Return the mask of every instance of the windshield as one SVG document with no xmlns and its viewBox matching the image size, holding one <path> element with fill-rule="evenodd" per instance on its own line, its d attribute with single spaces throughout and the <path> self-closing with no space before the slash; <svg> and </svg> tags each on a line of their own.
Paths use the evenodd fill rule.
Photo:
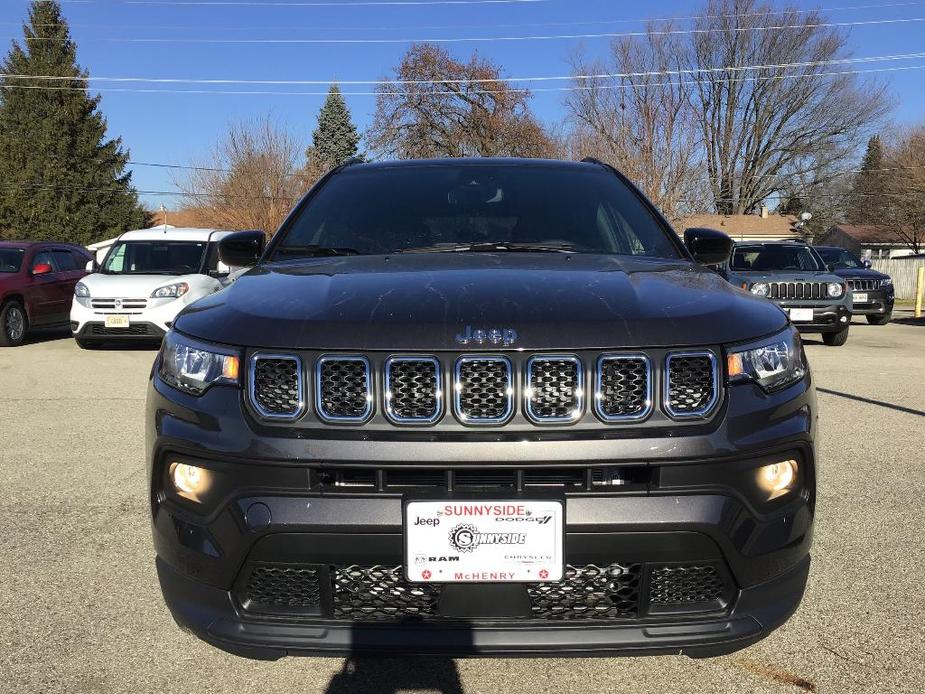
<svg viewBox="0 0 925 694">
<path fill-rule="evenodd" d="M 425 165 L 386 169 L 354 170 L 335 175 L 303 206 L 270 256 L 275 260 L 322 254 L 386 254 L 402 252 L 468 251 L 570 252 L 679 258 L 678 246 L 635 194 L 617 177 L 602 170 L 561 167 L 478 165 Z"/>
<path fill-rule="evenodd" d="M 848 251 L 843 249 L 817 249 L 816 250 L 826 263 L 837 269 L 862 269 L 865 267 L 862 261 Z"/>
<path fill-rule="evenodd" d="M 24 255 L 24 250 L 16 248 L 0 248 L 0 273 L 15 273 L 19 271 L 21 267 Z"/>
<path fill-rule="evenodd" d="M 102 269 L 103 274 L 164 274 L 179 275 L 199 272 L 202 265 L 203 257 L 208 244 L 204 242 L 174 241 L 129 241 L 116 244 L 107 256 Z"/>
<path fill-rule="evenodd" d="M 775 245 L 736 246 L 733 252 L 730 267 L 734 270 L 757 271 L 819 271 L 823 270 L 812 251 L 805 245 Z"/>
</svg>

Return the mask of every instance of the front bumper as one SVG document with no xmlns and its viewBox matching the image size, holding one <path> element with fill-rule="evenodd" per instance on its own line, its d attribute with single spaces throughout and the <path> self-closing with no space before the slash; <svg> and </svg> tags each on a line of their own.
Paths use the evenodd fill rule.
<svg viewBox="0 0 925 694">
<path fill-rule="evenodd" d="M 178 313 L 185 307 L 186 303 L 183 299 L 166 301 L 162 300 L 152 300 L 157 303 L 146 308 L 132 309 L 103 309 L 85 305 L 75 298 L 71 305 L 70 320 L 71 329 L 74 336 L 83 340 L 94 341 L 149 340 L 162 338 L 170 328 Z M 129 328 L 106 328 L 105 323 L 106 315 L 128 315 L 130 323 Z"/>
<path fill-rule="evenodd" d="M 811 321 L 793 321 L 793 325 L 801 332 L 836 332 L 850 325 L 852 312 L 851 306 L 843 302 L 822 305 L 802 300 L 774 300 L 788 315 L 792 315 L 789 309 L 812 309 L 813 317 Z"/>
<path fill-rule="evenodd" d="M 856 315 L 885 315 L 892 312 L 894 305 L 895 296 L 892 287 L 888 289 L 883 289 L 854 292 L 852 296 L 856 297 L 860 294 L 866 297 L 866 301 L 858 301 L 853 298 L 852 313 Z"/>
<path fill-rule="evenodd" d="M 786 620 L 800 603 L 808 570 L 815 500 L 815 397 L 807 381 L 767 396 L 748 384 L 730 388 L 722 414 L 711 424 L 683 437 L 664 432 L 632 438 L 624 431 L 595 436 L 441 441 L 426 437 L 349 437 L 349 432 L 311 439 L 267 435 L 242 421 L 239 391 L 217 386 L 198 399 L 174 391 L 154 377 L 149 391 L 147 425 L 153 529 L 160 585 L 175 621 L 204 640 L 233 653 L 258 658 L 374 652 L 462 655 L 615 654 L 686 653 L 697 657 L 731 652 L 761 639 Z M 575 567 L 634 566 L 638 576 L 631 611 L 602 619 L 570 611 L 567 618 L 537 609 L 536 584 L 500 587 L 488 584 L 440 589 L 429 613 L 388 612 L 410 588 L 391 572 L 402 563 L 402 495 L 387 489 L 355 492 L 323 483 L 325 473 L 348 469 L 388 471 L 485 467 L 488 459 L 492 468 L 542 469 L 619 464 L 646 471 L 625 487 L 608 491 L 566 490 L 566 563 Z M 738 473 L 781 456 L 799 456 L 802 473 L 801 491 L 770 507 L 755 502 Z M 686 603 L 654 604 L 653 570 L 712 566 L 721 588 Z M 289 610 L 287 593 L 276 610 L 253 604 L 250 579 L 256 567 L 278 572 L 293 570 L 300 595 L 317 589 L 317 598 Z M 166 485 L 166 465 L 173 459 L 193 460 L 214 473 L 214 494 L 199 507 L 172 497 Z M 359 570 L 362 579 L 345 592 L 342 576 Z M 512 498 L 522 492 L 509 488 L 489 496 Z M 428 494 L 453 494 L 436 488 Z"/>
</svg>

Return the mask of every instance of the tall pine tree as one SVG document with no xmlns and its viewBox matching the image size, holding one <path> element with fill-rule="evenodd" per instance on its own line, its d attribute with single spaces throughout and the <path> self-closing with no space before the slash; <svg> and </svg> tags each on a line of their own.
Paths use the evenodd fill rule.
<svg viewBox="0 0 925 694">
<path fill-rule="evenodd" d="M 308 149 L 306 153 L 309 169 L 320 174 L 341 164 L 349 158 L 357 156 L 360 136 L 351 119 L 351 115 L 339 87 L 333 84 L 320 111 L 316 128 L 313 133 L 312 145 Z"/>
<path fill-rule="evenodd" d="M 131 182 L 131 174 L 125 171 L 128 153 L 122 149 L 121 140 L 106 138 L 106 121 L 98 110 L 99 96 L 91 97 L 86 88 L 86 73 L 76 64 L 76 48 L 57 1 L 37 0 L 31 4 L 22 47 L 15 41 L 4 63 L 0 94 L 0 238 L 28 238 L 65 240 L 87 244 L 144 224 L 145 216 Z"/>
<path fill-rule="evenodd" d="M 882 144 L 879 136 L 875 135 L 869 139 L 864 157 L 862 161 L 860 172 L 856 175 L 853 187 L 849 196 L 847 214 L 848 221 L 854 224 L 864 224 L 869 225 L 882 224 L 886 208 L 884 195 L 887 183 L 887 172 L 883 171 L 884 167 L 884 154 Z"/>
</svg>

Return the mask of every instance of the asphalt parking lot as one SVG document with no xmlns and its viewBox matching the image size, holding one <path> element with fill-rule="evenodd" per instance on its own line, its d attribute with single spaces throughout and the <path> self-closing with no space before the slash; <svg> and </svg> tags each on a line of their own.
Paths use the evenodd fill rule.
<svg viewBox="0 0 925 694">
<path fill-rule="evenodd" d="M 251 662 L 222 653 L 177 630 L 162 602 L 156 580 L 146 506 L 143 441 L 143 414 L 146 380 L 155 353 L 150 349 L 81 351 L 66 334 L 43 335 L 21 348 L 0 351 L 0 690 L 12 692 L 442 692 L 748 692 L 922 692 L 925 688 L 925 457 L 925 324 L 897 311 L 897 321 L 883 328 L 856 321 L 846 347 L 829 349 L 813 338 L 806 341 L 819 392 L 822 440 L 819 502 L 811 580 L 803 606 L 789 623 L 756 646 L 727 657 L 697 662 L 683 657 L 627 659 L 390 659 L 287 659 L 274 663 Z"/>
</svg>

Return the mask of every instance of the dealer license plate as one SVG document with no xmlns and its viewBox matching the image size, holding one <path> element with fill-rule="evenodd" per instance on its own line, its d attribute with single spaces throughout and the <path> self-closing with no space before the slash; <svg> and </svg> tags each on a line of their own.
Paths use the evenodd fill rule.
<svg viewBox="0 0 925 694">
<path fill-rule="evenodd" d="M 863 303 L 868 302 L 868 293 L 862 293 L 854 292 L 852 296 L 854 302 Z"/>
<path fill-rule="evenodd" d="M 813 308 L 791 308 L 789 311 L 791 321 L 796 322 L 809 322 L 813 320 Z"/>
<path fill-rule="evenodd" d="M 105 328 L 126 328 L 130 326 L 130 320 L 128 315 L 107 315 L 105 318 Z"/>
<path fill-rule="evenodd" d="M 561 500 L 503 501 L 410 501 L 405 504 L 404 515 L 405 551 L 405 572 L 407 580 L 414 582 L 462 583 L 536 582 L 557 581 L 563 579 L 564 504 Z"/>
</svg>

